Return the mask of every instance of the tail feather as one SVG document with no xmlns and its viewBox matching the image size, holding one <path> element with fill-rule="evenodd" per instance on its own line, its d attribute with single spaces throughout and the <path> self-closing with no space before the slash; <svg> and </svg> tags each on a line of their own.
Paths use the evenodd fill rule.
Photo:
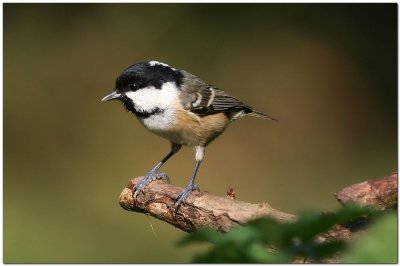
<svg viewBox="0 0 400 266">
<path fill-rule="evenodd" d="M 270 116 L 255 110 L 253 110 L 250 112 L 246 114 L 254 117 L 256 117 L 265 119 L 269 119 L 273 121 L 278 122 L 278 120 Z"/>
</svg>

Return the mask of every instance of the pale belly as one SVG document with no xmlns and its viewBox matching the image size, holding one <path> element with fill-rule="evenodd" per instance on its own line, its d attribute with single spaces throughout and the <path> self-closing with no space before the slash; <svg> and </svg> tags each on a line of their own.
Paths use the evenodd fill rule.
<svg viewBox="0 0 400 266">
<path fill-rule="evenodd" d="M 200 117 L 185 110 L 173 111 L 175 112 L 166 111 L 162 114 L 152 116 L 146 119 L 141 120 L 142 124 L 150 131 L 174 143 L 192 147 L 197 146 L 205 146 L 221 134 L 229 123 L 229 121 L 225 114 L 216 114 L 203 117 Z"/>
</svg>

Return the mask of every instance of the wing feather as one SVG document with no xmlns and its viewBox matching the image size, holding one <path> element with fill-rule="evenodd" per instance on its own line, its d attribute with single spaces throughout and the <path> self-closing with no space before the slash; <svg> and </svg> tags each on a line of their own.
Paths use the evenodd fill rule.
<svg viewBox="0 0 400 266">
<path fill-rule="evenodd" d="M 260 112 L 253 110 L 253 108 L 221 90 L 205 83 L 197 77 L 185 71 L 181 70 L 186 80 L 182 83 L 185 84 L 182 88 L 182 105 L 188 110 L 201 116 L 204 116 L 219 113 L 226 113 L 231 119 L 235 119 L 243 115 L 248 114 L 260 117 L 276 120 Z"/>
<path fill-rule="evenodd" d="M 190 111 L 202 115 L 207 115 L 224 112 L 224 113 L 228 113 L 242 111 L 249 114 L 252 110 L 252 108 L 235 98 L 225 93 L 224 91 L 209 86 L 197 92 L 199 94 L 191 104 Z"/>
</svg>

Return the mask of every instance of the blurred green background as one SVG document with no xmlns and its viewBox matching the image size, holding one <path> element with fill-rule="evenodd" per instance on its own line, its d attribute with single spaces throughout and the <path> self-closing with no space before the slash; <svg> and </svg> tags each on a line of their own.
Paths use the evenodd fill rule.
<svg viewBox="0 0 400 266">
<path fill-rule="evenodd" d="M 266 202 L 283 211 L 295 213 L 303 209 L 333 210 L 339 207 L 332 194 L 348 184 L 382 176 L 397 169 L 397 4 L 3 4 L 4 33 L 4 180 L 4 262 L 11 263 L 37 262 L 126 263 L 188 262 L 194 253 L 203 250 L 206 246 L 176 247 L 176 243 L 185 233 L 145 215 L 123 211 L 118 204 L 118 196 L 130 179 L 144 174 L 164 156 L 170 147 L 168 142 L 147 132 L 118 102 L 103 103 L 99 100 L 113 89 L 116 77 L 130 64 L 148 60 L 158 60 L 193 73 L 255 107 L 279 119 L 279 123 L 251 118 L 236 122 L 206 150 L 205 159 L 196 181 L 202 189 L 218 195 L 224 195 L 228 187 L 234 187 L 239 200 L 251 202 Z M 186 147 L 161 169 L 171 175 L 173 184 L 185 186 L 194 165 L 194 152 Z"/>
</svg>

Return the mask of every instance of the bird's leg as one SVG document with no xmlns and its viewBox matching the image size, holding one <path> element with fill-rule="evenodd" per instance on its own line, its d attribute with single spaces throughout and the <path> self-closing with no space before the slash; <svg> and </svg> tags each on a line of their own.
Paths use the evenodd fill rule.
<svg viewBox="0 0 400 266">
<path fill-rule="evenodd" d="M 187 185 L 179 195 L 177 196 L 175 204 L 175 211 L 177 211 L 181 203 L 190 195 L 193 190 L 195 190 L 199 191 L 199 187 L 198 186 L 194 184 L 194 181 L 198 170 L 204 156 L 204 147 L 200 146 L 195 146 L 196 152 L 196 162 L 194 170 L 188 184 Z"/>
<path fill-rule="evenodd" d="M 169 178 L 167 174 L 163 173 L 157 173 L 157 170 L 171 157 L 177 152 L 179 151 L 182 145 L 174 143 L 172 143 L 170 152 L 154 167 L 149 172 L 141 181 L 134 186 L 132 190 L 134 199 L 136 200 L 136 199 L 139 194 L 139 193 L 143 192 L 144 188 L 151 182 L 157 179 L 162 179 L 169 180 Z"/>
</svg>

